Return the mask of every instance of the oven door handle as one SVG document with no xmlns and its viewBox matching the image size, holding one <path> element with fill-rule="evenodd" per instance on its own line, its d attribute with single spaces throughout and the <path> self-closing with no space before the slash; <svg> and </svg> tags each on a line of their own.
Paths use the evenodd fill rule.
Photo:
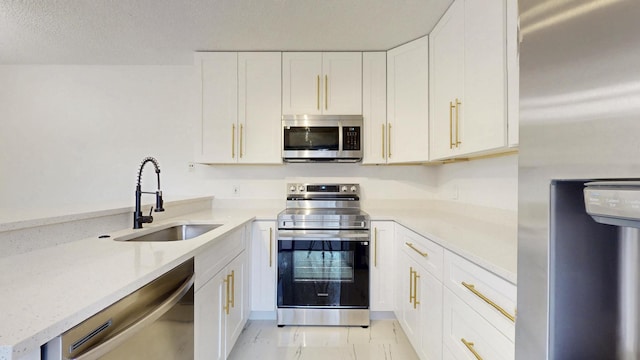
<svg viewBox="0 0 640 360">
<path fill-rule="evenodd" d="M 318 230 L 278 230 L 278 240 L 312 240 L 335 241 L 367 241 L 370 239 L 370 235 L 369 231 L 340 231 L 330 230 L 326 231 Z"/>
</svg>

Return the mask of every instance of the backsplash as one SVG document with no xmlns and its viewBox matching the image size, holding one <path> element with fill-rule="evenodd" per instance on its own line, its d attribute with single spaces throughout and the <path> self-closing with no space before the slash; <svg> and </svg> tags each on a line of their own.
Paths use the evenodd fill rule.
<svg viewBox="0 0 640 360">
<path fill-rule="evenodd" d="M 0 258 L 25 253 L 39 249 L 97 236 L 114 231 L 132 227 L 133 206 L 124 208 L 113 209 L 68 215 L 51 218 L 27 220 L 19 222 L 0 224 Z M 166 211 L 162 213 L 153 213 L 154 220 L 159 221 L 165 219 L 211 208 L 213 199 L 211 196 L 202 198 L 165 202 Z M 151 205 L 144 205 L 145 210 Z"/>
</svg>

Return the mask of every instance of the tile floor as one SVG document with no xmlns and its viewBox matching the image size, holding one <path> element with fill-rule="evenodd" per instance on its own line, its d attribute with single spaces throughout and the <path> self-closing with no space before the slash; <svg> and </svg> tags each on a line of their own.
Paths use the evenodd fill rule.
<svg viewBox="0 0 640 360">
<path fill-rule="evenodd" d="M 278 329 L 275 321 L 252 320 L 248 322 L 235 345 L 228 360 L 247 360 L 251 359 L 272 360 L 419 360 L 397 320 L 372 320 L 370 327 L 365 329 L 360 327 L 287 326 Z"/>
</svg>

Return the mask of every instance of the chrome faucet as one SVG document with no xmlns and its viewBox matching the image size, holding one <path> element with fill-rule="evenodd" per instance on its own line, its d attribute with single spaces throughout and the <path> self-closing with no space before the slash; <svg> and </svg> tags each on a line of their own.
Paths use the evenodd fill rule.
<svg viewBox="0 0 640 360">
<path fill-rule="evenodd" d="M 153 205 L 151 208 L 148 216 L 143 216 L 141 208 L 141 198 L 142 194 L 156 194 L 156 199 L 155 212 L 164 212 L 163 203 L 162 192 L 160 189 L 160 170 L 158 162 L 154 157 L 146 157 L 142 162 L 139 169 L 135 194 L 135 208 L 133 222 L 133 229 L 137 229 L 142 228 L 142 223 L 151 223 L 154 217 L 150 215 L 153 210 Z M 157 177 L 157 190 L 154 192 L 145 192 L 141 190 L 141 177 L 144 166 L 149 162 L 153 163 Z"/>
</svg>

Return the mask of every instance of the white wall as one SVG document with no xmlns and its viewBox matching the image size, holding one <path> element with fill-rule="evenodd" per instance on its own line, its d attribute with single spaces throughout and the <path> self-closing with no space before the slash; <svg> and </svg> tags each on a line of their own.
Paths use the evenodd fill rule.
<svg viewBox="0 0 640 360">
<path fill-rule="evenodd" d="M 192 66 L 48 66 L 0 66 L 0 210 L 29 212 L 54 215 L 82 210 L 93 210 L 131 205 L 139 162 L 146 156 L 155 156 L 161 164 L 162 189 L 167 200 L 193 195 L 214 195 L 218 198 L 265 199 L 283 199 L 286 183 L 292 181 L 350 181 L 362 183 L 365 199 L 427 199 L 432 198 L 449 199 L 450 187 L 457 185 L 459 193 L 458 201 L 515 210 L 517 160 L 511 157 L 440 166 L 364 166 L 357 164 L 292 164 L 277 166 L 213 166 L 199 165 L 190 171 L 187 164 L 193 159 L 193 126 L 198 117 L 197 102 L 198 83 Z M 155 175 L 149 166 L 143 176 L 143 189 L 154 190 Z M 237 185 L 240 194 L 232 194 Z"/>
<path fill-rule="evenodd" d="M 0 66 L 0 175 L 0 207 L 13 209 L 56 208 L 72 208 L 132 204 L 138 166 L 144 156 L 155 156 L 160 162 L 162 173 L 162 188 L 168 194 L 178 193 L 190 180 L 186 163 L 191 154 L 191 120 L 193 116 L 194 72 L 191 66 L 161 67 L 157 66 Z M 146 189 L 154 190 L 154 172 L 145 168 Z"/>
<path fill-rule="evenodd" d="M 445 164 L 438 167 L 437 172 L 437 192 L 435 196 L 437 199 L 515 211 L 517 210 L 518 162 L 518 155 L 509 155 L 500 157 L 474 160 L 464 162 Z"/>
</svg>

